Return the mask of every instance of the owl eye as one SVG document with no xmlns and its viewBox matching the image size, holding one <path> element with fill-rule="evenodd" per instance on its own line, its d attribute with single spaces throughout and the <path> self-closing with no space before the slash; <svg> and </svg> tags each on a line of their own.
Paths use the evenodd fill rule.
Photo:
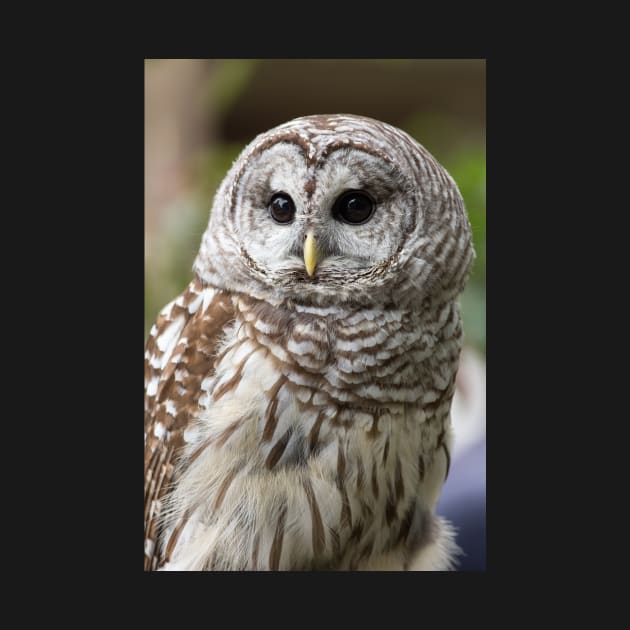
<svg viewBox="0 0 630 630">
<path fill-rule="evenodd" d="M 269 210 L 272 218 L 278 223 L 285 224 L 290 222 L 293 220 L 295 212 L 295 206 L 290 196 L 284 193 L 278 193 L 273 195 L 269 204 Z"/>
<path fill-rule="evenodd" d="M 333 208 L 333 214 L 339 219 L 347 223 L 357 225 L 367 222 L 371 217 L 374 211 L 375 203 L 373 199 L 366 193 L 359 191 L 349 191 L 342 194 L 336 201 Z"/>
</svg>

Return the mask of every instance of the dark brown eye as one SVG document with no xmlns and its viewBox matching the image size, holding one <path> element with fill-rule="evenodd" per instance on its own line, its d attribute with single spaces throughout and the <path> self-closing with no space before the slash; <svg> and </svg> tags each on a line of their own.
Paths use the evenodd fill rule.
<svg viewBox="0 0 630 630">
<path fill-rule="evenodd" d="M 348 191 L 340 196 L 335 203 L 333 209 L 333 214 L 339 219 L 347 223 L 356 225 L 367 222 L 371 217 L 374 211 L 375 204 L 372 198 L 364 192 L 356 191 Z"/>
<path fill-rule="evenodd" d="M 278 223 L 284 224 L 292 221 L 295 213 L 295 207 L 291 197 L 284 193 L 276 193 L 271 199 L 269 206 L 270 213 L 273 219 Z"/>
</svg>

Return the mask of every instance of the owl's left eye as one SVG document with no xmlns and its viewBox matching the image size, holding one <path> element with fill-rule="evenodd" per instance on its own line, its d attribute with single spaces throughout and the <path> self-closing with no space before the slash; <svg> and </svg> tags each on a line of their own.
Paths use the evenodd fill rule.
<svg viewBox="0 0 630 630">
<path fill-rule="evenodd" d="M 375 207 L 375 203 L 371 196 L 362 191 L 347 191 L 340 196 L 336 201 L 333 208 L 333 213 L 335 217 L 346 223 L 356 225 L 366 223 L 372 216 Z"/>
<path fill-rule="evenodd" d="M 269 210 L 272 218 L 278 223 L 284 224 L 292 221 L 295 213 L 295 206 L 293 201 L 290 196 L 284 193 L 278 193 L 273 195 L 269 204 Z"/>
</svg>

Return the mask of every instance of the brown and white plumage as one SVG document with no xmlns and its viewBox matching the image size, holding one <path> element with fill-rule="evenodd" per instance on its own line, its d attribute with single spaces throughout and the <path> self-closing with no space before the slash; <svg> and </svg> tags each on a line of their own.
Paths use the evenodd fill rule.
<svg viewBox="0 0 630 630">
<path fill-rule="evenodd" d="M 173 481 L 175 456 L 184 443 L 184 432 L 197 409 L 201 392 L 200 386 L 205 376 L 212 373 L 217 344 L 226 322 L 233 318 L 231 302 L 227 297 L 209 289 L 204 290 L 202 284 L 195 279 L 184 293 L 163 309 L 151 331 L 145 354 L 145 569 L 156 569 L 160 554 L 153 546 L 159 535 L 159 518 L 164 492 Z M 186 343 L 189 338 L 195 343 Z"/>
<path fill-rule="evenodd" d="M 240 155 L 219 190 L 194 268 L 196 276 L 184 293 L 162 311 L 150 335 L 145 356 L 145 570 L 404 569 L 419 552 L 426 558 L 423 569 L 445 569 L 450 567 L 454 545 L 451 529 L 433 513 L 450 461 L 450 409 L 463 331 L 456 297 L 462 289 L 473 257 L 469 225 L 457 187 L 441 166 L 415 140 L 391 126 L 362 117 L 337 115 L 299 118 L 257 137 Z M 330 207 L 345 190 L 367 190 L 377 203 L 373 217 L 363 225 L 346 225 L 332 219 Z M 281 189 L 295 202 L 295 218 L 290 225 L 275 225 L 266 209 L 270 197 Z M 312 276 L 304 269 L 304 240 L 307 233 L 318 239 L 317 267 Z"/>
</svg>

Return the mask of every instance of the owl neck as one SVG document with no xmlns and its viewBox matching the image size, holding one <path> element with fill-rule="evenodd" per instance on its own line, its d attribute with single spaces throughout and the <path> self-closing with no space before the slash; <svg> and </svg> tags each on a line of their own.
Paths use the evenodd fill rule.
<svg viewBox="0 0 630 630">
<path fill-rule="evenodd" d="M 461 324 L 458 306 L 452 301 L 437 307 L 414 310 L 385 305 L 363 308 L 305 306 L 289 302 L 272 303 L 236 293 L 233 298 L 240 338 L 249 340 L 266 349 L 277 368 L 296 386 L 308 388 L 337 404 L 364 407 L 409 403 L 421 406 L 450 405 L 461 342 Z"/>
</svg>

